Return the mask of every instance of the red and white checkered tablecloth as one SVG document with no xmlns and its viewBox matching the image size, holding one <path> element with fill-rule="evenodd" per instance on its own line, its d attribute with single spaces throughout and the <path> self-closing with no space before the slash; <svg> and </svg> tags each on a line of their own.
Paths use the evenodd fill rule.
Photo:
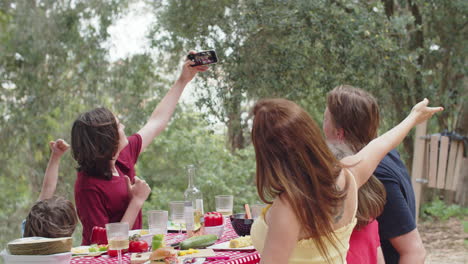
<svg viewBox="0 0 468 264">
<path fill-rule="evenodd" d="M 256 250 L 250 251 L 215 251 L 216 256 L 225 256 L 229 257 L 229 260 L 207 261 L 204 263 L 211 264 L 255 264 L 260 262 L 260 257 Z M 112 258 L 106 255 L 96 257 L 75 257 L 71 260 L 70 264 L 117 264 L 117 257 Z M 224 232 L 222 237 L 217 241 L 220 243 L 227 241 L 237 237 L 237 235 L 233 229 L 229 220 L 227 220 Z M 185 239 L 185 236 L 179 239 L 177 238 L 178 234 L 174 233 L 169 233 L 166 237 L 166 244 L 170 244 L 178 242 Z M 130 255 L 131 254 L 127 253 L 122 255 L 123 263 L 130 264 Z"/>
</svg>

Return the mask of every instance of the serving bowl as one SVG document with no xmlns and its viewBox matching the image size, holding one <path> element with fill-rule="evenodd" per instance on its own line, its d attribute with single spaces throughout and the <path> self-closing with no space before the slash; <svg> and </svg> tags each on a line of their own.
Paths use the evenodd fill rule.
<svg viewBox="0 0 468 264">
<path fill-rule="evenodd" d="M 234 214 L 229 217 L 234 230 L 238 234 L 236 235 L 243 236 L 250 235 L 250 233 L 251 227 L 254 221 L 254 219 L 247 219 L 245 218 L 245 214 Z"/>
<path fill-rule="evenodd" d="M 204 227 L 204 233 L 207 234 L 213 234 L 217 236 L 219 240 L 223 234 L 224 230 L 224 223 L 223 225 L 213 226 Z"/>
</svg>

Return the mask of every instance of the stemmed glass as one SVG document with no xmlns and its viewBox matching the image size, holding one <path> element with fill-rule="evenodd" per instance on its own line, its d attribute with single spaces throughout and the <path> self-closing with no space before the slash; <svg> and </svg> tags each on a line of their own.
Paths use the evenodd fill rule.
<svg viewBox="0 0 468 264">
<path fill-rule="evenodd" d="M 183 236 L 182 235 L 182 226 L 185 222 L 184 213 L 184 209 L 185 203 L 182 201 L 173 201 L 171 202 L 170 203 L 170 216 L 171 220 L 174 224 L 178 224 L 179 230 L 179 234 L 175 237 L 180 240 Z"/>
<path fill-rule="evenodd" d="M 152 211 L 148 211 L 148 219 L 149 233 L 153 235 L 160 234 L 164 234 L 164 236 L 167 232 L 168 212 L 169 211 L 159 210 L 150 210 Z"/>
<path fill-rule="evenodd" d="M 110 250 L 117 250 L 118 256 L 118 264 L 122 264 L 122 250 L 124 249 L 128 249 L 129 247 L 129 227 L 128 223 L 123 222 L 125 223 L 112 223 L 106 224 L 106 231 L 108 239 L 109 247 Z"/>
</svg>

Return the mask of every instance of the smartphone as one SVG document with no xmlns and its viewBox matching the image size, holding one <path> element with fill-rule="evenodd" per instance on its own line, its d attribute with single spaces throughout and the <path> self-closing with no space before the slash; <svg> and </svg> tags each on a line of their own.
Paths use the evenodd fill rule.
<svg viewBox="0 0 468 264">
<path fill-rule="evenodd" d="M 187 58 L 196 63 L 193 65 L 191 65 L 192 67 L 202 65 L 213 64 L 218 62 L 218 59 L 215 50 L 205 50 L 207 51 L 196 52 L 198 53 L 188 55 Z"/>
</svg>

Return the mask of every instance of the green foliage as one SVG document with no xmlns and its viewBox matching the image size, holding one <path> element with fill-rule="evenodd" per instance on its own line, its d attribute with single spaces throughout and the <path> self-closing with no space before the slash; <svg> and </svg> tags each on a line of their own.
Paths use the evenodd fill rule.
<svg viewBox="0 0 468 264">
<path fill-rule="evenodd" d="M 18 1 L 0 1 L 0 149 L 0 160 L 2 167 L 0 174 L 1 191 L 0 196 L 0 219 L 2 223 L 0 230 L 0 246 L 20 235 L 20 224 L 27 214 L 29 209 L 38 197 L 49 154 L 48 141 L 62 137 L 69 142 L 71 124 L 79 113 L 103 105 L 115 111 L 126 115 L 124 119 L 130 128 L 140 127 L 145 121 L 151 110 L 141 109 L 140 105 L 144 99 L 157 97 L 167 85 L 153 70 L 155 65 L 149 56 L 137 56 L 114 63 L 108 62 L 108 50 L 101 45 L 109 38 L 107 29 L 111 24 L 127 7 L 127 1 L 36 1 L 20 0 Z M 76 176 L 75 163 L 68 153 L 61 163 L 57 193 L 73 200 L 73 184 Z M 81 237 L 78 230 L 75 242 L 80 243 Z M 129 114 L 129 109 L 140 109 Z"/>
<path fill-rule="evenodd" d="M 456 204 L 448 205 L 437 197 L 433 201 L 424 204 L 421 209 L 421 218 L 428 220 L 432 219 L 445 221 L 452 217 L 458 217 L 462 219 L 464 216 L 468 216 L 468 208 L 464 208 Z"/>
<path fill-rule="evenodd" d="M 466 16 L 467 6 L 466 1 L 413 1 L 420 12 L 419 17 L 408 8 L 405 0 L 395 7 L 391 14 L 386 13 L 382 1 L 313 1 L 305 0 L 283 1 L 270 0 L 256 1 L 194 1 L 175 0 L 156 4 L 158 21 L 151 32 L 153 47 L 174 55 L 168 57 L 168 61 L 175 61 L 185 50 L 215 48 L 219 54 L 220 62 L 200 83 L 198 106 L 229 126 L 228 137 L 231 142 L 235 141 L 236 135 L 248 134 L 248 123 L 250 118 L 240 118 L 248 113 L 253 102 L 262 97 L 283 97 L 298 102 L 320 121 L 325 105 L 324 94 L 339 84 L 349 84 L 363 88 L 374 94 L 379 100 L 384 119 L 381 125 L 383 132 L 404 118 L 414 104 L 426 96 L 433 104 L 443 105 L 448 109 L 456 110 L 467 96 L 462 94 L 464 76 L 466 76 Z M 452 130 L 457 111 L 448 111 L 438 118 L 439 123 L 431 122 L 431 133 L 445 129 L 450 123 Z M 405 150 L 410 154 L 412 150 L 412 141 L 410 137 L 405 143 Z M 430 49 L 433 43 L 442 47 L 436 51 Z M 419 39 L 419 33 L 423 34 L 423 39 Z"/>
<path fill-rule="evenodd" d="M 183 193 L 187 187 L 188 181 L 186 170 L 187 164 L 194 164 L 197 169 L 196 173 L 195 184 L 203 192 L 205 211 L 214 211 L 214 196 L 221 194 L 234 194 L 234 212 L 242 212 L 243 204 L 258 202 L 254 181 L 255 165 L 255 160 L 253 148 L 249 147 L 233 154 L 226 149 L 225 136 L 214 132 L 200 114 L 188 108 L 176 113 L 168 129 L 140 156 L 137 173 L 147 181 L 152 187 L 152 195 L 144 207 L 145 210 L 167 209 L 170 201 L 183 199 Z"/>
</svg>

